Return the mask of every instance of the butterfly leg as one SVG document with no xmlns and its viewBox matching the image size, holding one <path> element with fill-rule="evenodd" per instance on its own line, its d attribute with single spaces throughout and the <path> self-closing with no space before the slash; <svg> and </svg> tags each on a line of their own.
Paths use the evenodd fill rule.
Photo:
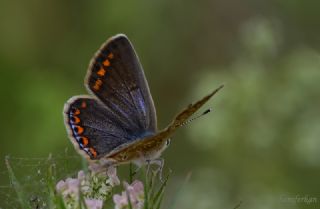
<svg viewBox="0 0 320 209">
<path fill-rule="evenodd" d="M 147 177 L 149 174 L 150 166 L 152 163 L 152 161 L 150 160 L 146 160 L 147 168 L 146 173 Z"/>
<path fill-rule="evenodd" d="M 154 164 L 158 165 L 158 168 L 156 169 L 156 173 L 159 172 L 159 177 L 161 182 L 163 182 L 163 174 L 162 176 L 164 164 L 164 159 L 162 158 L 157 158 L 159 159 L 150 160 L 150 163 L 148 164 Z"/>
</svg>

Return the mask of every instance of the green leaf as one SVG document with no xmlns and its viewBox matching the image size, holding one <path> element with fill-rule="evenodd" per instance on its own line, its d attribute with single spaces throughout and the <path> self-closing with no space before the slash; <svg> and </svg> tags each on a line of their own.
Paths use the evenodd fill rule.
<svg viewBox="0 0 320 209">
<path fill-rule="evenodd" d="M 47 173 L 47 177 L 46 179 L 48 191 L 48 200 L 49 208 L 54 208 L 54 205 L 58 203 L 59 204 L 61 204 L 57 202 L 62 201 L 63 203 L 63 199 L 59 200 L 58 201 L 59 196 L 55 195 L 55 182 L 56 184 L 55 174 L 56 170 L 55 169 L 55 165 L 51 163 L 50 164 Z M 61 208 L 65 208 L 66 207 L 63 207 Z M 62 198 L 61 196 L 60 198 Z M 64 204 L 62 205 L 64 206 Z"/>
<path fill-rule="evenodd" d="M 61 195 L 57 195 L 55 198 L 55 207 L 56 205 L 58 209 L 67 209 L 64 202 L 63 197 Z M 51 208 L 56 208 L 54 207 L 48 207 Z"/>
<path fill-rule="evenodd" d="M 148 183 L 148 179 L 147 172 L 146 174 L 144 170 L 145 177 L 144 180 L 144 209 L 149 209 L 149 194 L 148 196 L 149 192 Z"/>
<path fill-rule="evenodd" d="M 155 179 L 157 175 L 157 172 L 152 171 L 149 185 L 149 196 L 151 199 L 154 195 L 155 191 L 155 184 L 156 186 L 155 182 Z"/>
<path fill-rule="evenodd" d="M 80 158 L 82 159 L 81 162 L 82 170 L 86 173 L 88 173 L 88 162 L 84 157 Z"/>
<path fill-rule="evenodd" d="M 133 170 L 133 165 L 131 162 L 129 165 L 129 183 L 130 185 L 133 181 L 133 177 L 135 174 Z"/>
<path fill-rule="evenodd" d="M 169 174 L 168 174 L 165 179 L 162 183 L 159 189 L 154 197 L 152 201 L 154 205 L 159 205 L 160 208 L 160 205 L 164 191 L 164 190 L 166 186 L 166 184 L 169 178 Z"/>
<path fill-rule="evenodd" d="M 154 204 L 157 206 L 154 208 L 159 209 L 160 209 L 160 208 L 164 194 L 164 191 L 162 192 L 161 193 L 159 200 L 157 204 Z"/>
</svg>

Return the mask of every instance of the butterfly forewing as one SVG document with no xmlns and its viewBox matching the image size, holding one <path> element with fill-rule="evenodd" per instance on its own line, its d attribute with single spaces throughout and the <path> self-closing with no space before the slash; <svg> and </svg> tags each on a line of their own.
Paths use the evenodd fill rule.
<svg viewBox="0 0 320 209">
<path fill-rule="evenodd" d="M 86 83 L 89 90 L 95 95 L 112 111 L 122 118 L 126 118 L 131 128 L 137 132 L 141 132 L 142 136 L 146 132 L 154 133 L 157 127 L 156 120 L 156 114 L 153 102 L 145 76 L 141 65 L 132 45 L 125 35 L 117 35 L 106 42 L 100 49 L 92 60 L 87 74 Z"/>
</svg>

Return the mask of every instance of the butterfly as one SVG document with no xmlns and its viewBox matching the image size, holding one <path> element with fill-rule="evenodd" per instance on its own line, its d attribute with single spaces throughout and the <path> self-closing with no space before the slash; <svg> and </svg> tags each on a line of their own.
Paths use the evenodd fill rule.
<svg viewBox="0 0 320 209">
<path fill-rule="evenodd" d="M 119 34 L 108 39 L 97 52 L 91 61 L 88 70 L 85 80 L 85 84 L 90 95 L 81 95 L 70 98 L 64 106 L 64 121 L 71 141 L 78 152 L 90 161 L 94 161 L 102 159 L 109 165 L 118 165 L 133 162 L 139 167 L 147 163 L 154 163 L 163 165 L 161 154 L 169 145 L 171 135 L 188 120 L 189 117 L 194 113 L 216 93 L 224 86 L 222 85 L 208 95 L 181 111 L 165 129 L 157 131 L 157 120 L 155 106 L 144 73 L 143 69 L 132 45 L 125 35 Z"/>
</svg>

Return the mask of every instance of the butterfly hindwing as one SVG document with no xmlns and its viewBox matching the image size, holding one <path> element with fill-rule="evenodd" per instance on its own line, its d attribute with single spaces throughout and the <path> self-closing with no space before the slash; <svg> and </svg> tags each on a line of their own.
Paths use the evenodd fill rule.
<svg viewBox="0 0 320 209">
<path fill-rule="evenodd" d="M 132 132 L 128 124 L 125 123 L 122 118 L 118 117 L 115 113 L 106 108 L 103 103 L 99 102 L 97 99 L 86 96 L 77 96 L 71 98 L 66 104 L 64 109 L 65 123 L 73 143 L 80 151 L 80 153 L 90 157 L 90 159 L 97 159 L 102 157 L 120 145 L 128 142 L 138 137 Z"/>
<path fill-rule="evenodd" d="M 99 50 L 91 62 L 88 71 L 86 81 L 87 88 L 112 111 L 120 117 L 127 118 L 127 124 L 130 126 L 131 130 L 144 135 L 147 133 L 154 133 L 157 127 L 156 114 L 153 102 L 145 76 L 141 65 L 132 45 L 125 35 L 117 35 L 108 40 Z"/>
</svg>

